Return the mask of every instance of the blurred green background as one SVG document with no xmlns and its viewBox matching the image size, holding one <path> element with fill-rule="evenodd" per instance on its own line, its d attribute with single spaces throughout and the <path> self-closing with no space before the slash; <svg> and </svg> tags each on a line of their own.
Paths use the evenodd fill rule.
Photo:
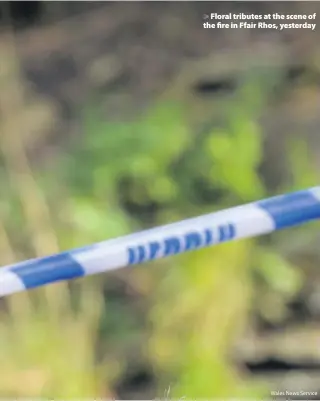
<svg viewBox="0 0 320 401">
<path fill-rule="evenodd" d="M 31 2 L 27 5 L 2 2 L 1 8 L 0 55 L 0 189 L 0 265 L 38 256 L 45 255 L 289 191 L 317 185 L 319 181 L 319 47 L 318 34 L 292 32 L 279 37 L 268 31 L 250 33 L 205 31 L 202 27 L 202 14 L 209 11 L 266 12 L 273 9 L 287 13 L 289 7 L 282 3 L 168 3 L 87 3 Z M 319 391 L 320 363 L 319 237 L 318 223 L 259 238 L 236 242 L 98 276 L 50 286 L 1 300 L 0 340 L 0 397 L 61 398 L 114 398 L 118 399 L 262 397 L 281 389 Z M 310 12 L 320 7 L 303 2 Z"/>
</svg>

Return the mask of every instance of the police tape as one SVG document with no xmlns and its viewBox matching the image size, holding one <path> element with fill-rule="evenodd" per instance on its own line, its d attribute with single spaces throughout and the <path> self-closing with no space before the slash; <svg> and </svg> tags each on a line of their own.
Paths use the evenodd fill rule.
<svg viewBox="0 0 320 401">
<path fill-rule="evenodd" d="M 101 242 L 81 248 L 46 257 L 38 258 L 0 268 L 0 297 L 56 282 L 63 281 L 104 272 L 123 267 L 135 265 L 193 250 L 237 239 L 252 237 L 295 226 L 320 218 L 320 186 L 309 189 L 270 198 L 170 224 L 143 231 L 126 236 Z"/>
</svg>

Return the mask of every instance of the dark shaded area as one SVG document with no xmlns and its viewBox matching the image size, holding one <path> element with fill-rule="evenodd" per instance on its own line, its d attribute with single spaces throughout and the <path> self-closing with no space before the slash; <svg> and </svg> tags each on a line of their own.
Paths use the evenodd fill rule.
<svg viewBox="0 0 320 401">
<path fill-rule="evenodd" d="M 285 80 L 286 80 L 288 84 L 292 84 L 296 83 L 296 81 L 302 78 L 308 71 L 306 66 L 291 66 L 293 67 L 289 67 L 285 75 Z"/>
<path fill-rule="evenodd" d="M 302 371 L 311 370 L 320 370 L 320 364 L 310 362 L 308 363 L 303 363 L 299 364 L 295 363 L 291 363 L 286 361 L 271 357 L 267 359 L 260 362 L 246 362 L 245 365 L 250 372 L 256 374 L 260 374 L 274 372 L 283 373 L 287 371 L 298 370 L 304 370 Z"/>
<path fill-rule="evenodd" d="M 139 369 L 135 369 L 132 373 L 129 369 L 124 378 L 119 384 L 115 386 L 118 396 L 122 399 L 126 399 L 134 393 L 137 394 L 138 393 L 144 394 L 149 392 L 148 390 L 153 389 L 156 383 L 156 378 L 149 367 L 143 367 Z"/>
<path fill-rule="evenodd" d="M 14 28 L 24 28 L 29 27 L 36 23 L 40 20 L 43 10 L 43 2 L 39 1 L 7 1 L 5 2 L 1 2 L 0 7 L 0 24 L 4 25 L 8 24 L 10 20 Z"/>
<path fill-rule="evenodd" d="M 100 7 L 113 4 L 113 2 L 89 1 L 58 1 L 54 2 L 34 1 L 6 1 L 0 3 L 0 27 L 9 24 L 8 18 L 9 16 L 10 23 L 13 28 L 18 30 L 32 27 L 36 25 L 39 26 L 44 20 L 47 22 L 53 22 L 58 21 L 62 18 L 71 17 Z"/>
<path fill-rule="evenodd" d="M 145 222 L 147 224 L 153 224 L 155 215 L 161 208 L 160 202 L 155 201 L 145 196 L 145 202 L 141 203 L 138 203 L 132 200 L 131 194 L 135 184 L 137 186 L 137 181 L 129 177 L 125 177 L 119 180 L 118 191 L 118 201 L 128 213 L 135 217 L 139 216 L 140 220 Z M 142 193 L 144 192 L 144 188 L 141 188 Z"/>
<path fill-rule="evenodd" d="M 211 95 L 235 91 L 237 86 L 237 82 L 235 80 L 231 79 L 224 79 L 226 80 L 214 81 L 213 82 L 207 81 L 202 81 L 197 83 L 194 88 L 195 93 L 199 94 L 200 95 Z"/>
<path fill-rule="evenodd" d="M 294 85 L 298 83 L 303 79 L 307 81 L 311 84 L 315 84 L 319 85 L 320 83 L 320 75 L 318 72 L 311 68 L 304 65 L 299 65 L 297 66 L 292 66 L 287 69 L 285 76 L 285 80 L 286 84 L 290 85 Z"/>
</svg>

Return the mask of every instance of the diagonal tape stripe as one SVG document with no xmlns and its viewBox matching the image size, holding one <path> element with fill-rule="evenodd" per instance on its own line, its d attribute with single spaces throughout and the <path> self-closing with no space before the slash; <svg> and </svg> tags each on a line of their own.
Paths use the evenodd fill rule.
<svg viewBox="0 0 320 401">
<path fill-rule="evenodd" d="M 303 223 L 311 220 L 320 218 L 320 200 L 315 197 L 311 191 L 302 191 L 290 194 L 283 195 L 257 202 L 257 205 L 267 212 L 274 220 L 276 229 L 281 229 Z"/>
<path fill-rule="evenodd" d="M 36 287 L 50 283 L 63 280 L 67 280 L 83 276 L 84 274 L 84 270 L 80 264 L 71 257 L 69 253 L 60 253 L 62 254 L 55 255 L 40 259 L 33 260 L 29 263 L 12 268 L 11 271 L 15 273 L 20 279 L 27 289 Z"/>
</svg>

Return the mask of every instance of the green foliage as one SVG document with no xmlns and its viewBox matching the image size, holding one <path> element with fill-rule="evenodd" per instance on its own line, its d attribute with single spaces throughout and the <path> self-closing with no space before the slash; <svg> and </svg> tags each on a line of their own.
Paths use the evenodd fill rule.
<svg viewBox="0 0 320 401">
<path fill-rule="evenodd" d="M 288 144 L 288 150 L 287 154 L 291 173 L 291 184 L 289 189 L 292 191 L 315 186 L 319 180 L 319 176 L 316 164 L 312 159 L 312 158 L 308 142 L 301 138 L 293 138 Z"/>
<path fill-rule="evenodd" d="M 188 129 L 183 122 L 181 106 L 171 103 L 158 105 L 141 118 L 130 122 L 108 122 L 102 121 L 95 108 L 89 108 L 85 125 L 88 133 L 80 145 L 75 148 L 77 152 L 74 158 L 67 158 L 67 164 L 62 165 L 65 172 L 68 164 L 67 178 L 72 187 L 87 194 L 89 190 L 98 196 L 115 198 L 113 192 L 119 180 L 126 178 L 132 179 L 141 190 L 146 189 L 144 195 L 151 199 L 157 199 L 162 198 L 163 201 L 174 196 L 174 183 L 170 181 L 166 173 L 170 163 L 182 153 L 189 141 Z M 83 158 L 87 161 L 80 166 L 76 163 Z M 131 196 L 139 198 L 138 192 Z"/>
<path fill-rule="evenodd" d="M 264 189 L 261 183 L 256 170 L 261 162 L 261 141 L 257 124 L 256 124 L 240 115 L 232 124 L 236 124 L 237 130 L 232 125 L 231 132 L 214 132 L 209 137 L 207 143 L 207 151 L 209 152 L 213 162 L 209 175 L 212 181 L 223 188 L 228 190 L 232 188 L 234 193 L 240 198 L 244 200 L 262 198 L 264 194 Z"/>
<path fill-rule="evenodd" d="M 242 382 L 236 370 L 228 361 L 230 353 L 230 349 L 241 332 L 247 317 L 247 309 L 251 291 L 248 276 L 250 270 L 252 247 L 252 243 L 248 241 L 225 245 L 219 247 L 196 252 L 183 256 L 167 274 L 158 294 L 159 301 L 154 308 L 151 316 L 155 331 L 150 345 L 150 349 L 155 358 L 160 371 L 170 372 L 175 381 L 172 387 L 172 393 L 174 397 L 198 398 L 244 396 L 258 396 L 257 388 L 250 386 L 248 382 Z M 174 290 L 168 292 L 167 286 L 171 283 L 175 283 Z"/>
</svg>

